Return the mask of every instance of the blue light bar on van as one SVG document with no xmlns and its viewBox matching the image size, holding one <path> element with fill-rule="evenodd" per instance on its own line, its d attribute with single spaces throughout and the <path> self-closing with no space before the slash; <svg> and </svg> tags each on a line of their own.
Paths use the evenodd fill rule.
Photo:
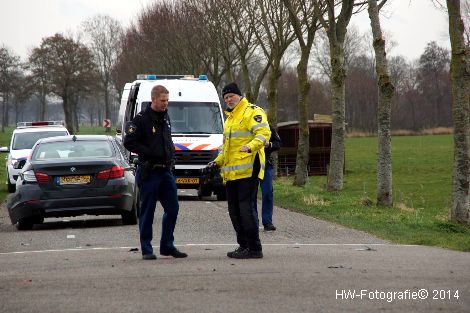
<svg viewBox="0 0 470 313">
<path fill-rule="evenodd" d="M 138 74 L 137 76 L 137 80 L 149 80 L 168 79 L 194 79 L 194 75 L 165 75 L 147 74 Z"/>
<path fill-rule="evenodd" d="M 207 75 L 202 75 L 204 74 L 200 75 L 199 76 L 199 80 L 208 80 L 208 79 Z"/>
</svg>

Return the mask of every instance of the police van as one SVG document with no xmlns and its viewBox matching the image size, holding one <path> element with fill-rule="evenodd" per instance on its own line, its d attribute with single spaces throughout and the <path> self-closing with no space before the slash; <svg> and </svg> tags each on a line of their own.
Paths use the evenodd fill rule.
<svg viewBox="0 0 470 313">
<path fill-rule="evenodd" d="M 8 153 L 6 160 L 6 182 L 8 190 L 11 193 L 16 190 L 16 181 L 20 172 L 27 160 L 34 144 L 40 139 L 49 137 L 58 136 L 69 135 L 68 131 L 65 127 L 63 121 L 37 121 L 33 122 L 17 122 L 17 128 L 13 131 L 9 147 L 0 147 L 0 152 Z"/>
<path fill-rule="evenodd" d="M 223 112 L 215 86 L 208 79 L 206 75 L 201 75 L 196 78 L 191 75 L 166 75 L 138 74 L 136 82 L 126 83 L 122 95 L 116 132 L 116 137 L 122 142 L 126 123 L 133 119 L 136 114 L 150 106 L 151 102 L 151 90 L 156 85 L 161 85 L 169 89 L 169 100 L 168 111 L 170 118 L 172 130 L 172 138 L 175 148 L 175 173 L 178 189 L 197 189 L 199 198 L 215 194 L 218 200 L 226 200 L 225 188 L 219 173 L 210 172 L 208 173 L 203 170 L 208 163 L 216 158 L 219 148 L 223 142 Z M 127 151 L 128 156 L 131 161 L 135 156 Z"/>
</svg>

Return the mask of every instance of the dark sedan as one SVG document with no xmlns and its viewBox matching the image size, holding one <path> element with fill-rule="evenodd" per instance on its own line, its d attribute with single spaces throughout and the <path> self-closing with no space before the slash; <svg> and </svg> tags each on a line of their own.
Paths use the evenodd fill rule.
<svg viewBox="0 0 470 313">
<path fill-rule="evenodd" d="M 136 224 L 137 220 L 134 195 L 135 183 L 133 169 L 126 160 L 122 152 L 122 148 L 113 137 L 97 135 L 80 135 L 47 138 L 39 140 L 32 149 L 30 158 L 24 167 L 18 179 L 16 192 L 7 199 L 7 206 L 11 221 L 20 230 L 31 229 L 34 224 L 42 223 L 46 217 L 66 217 L 84 215 L 101 215 L 118 214 L 122 216 L 123 224 Z"/>
</svg>

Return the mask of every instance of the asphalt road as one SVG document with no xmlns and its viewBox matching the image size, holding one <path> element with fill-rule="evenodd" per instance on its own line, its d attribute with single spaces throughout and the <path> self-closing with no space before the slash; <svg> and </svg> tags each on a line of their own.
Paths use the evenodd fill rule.
<svg viewBox="0 0 470 313">
<path fill-rule="evenodd" d="M 160 257 L 155 261 L 143 261 L 138 250 L 138 226 L 123 226 L 117 217 L 82 217 L 66 219 L 46 219 L 45 223 L 29 231 L 18 231 L 10 224 L 4 206 L 0 210 L 0 302 L 1 312 L 279 312 L 468 312 L 470 305 L 470 254 L 431 247 L 395 245 L 367 234 L 275 207 L 275 223 L 278 228 L 275 232 L 261 232 L 264 258 L 253 260 L 234 260 L 226 257 L 226 252 L 236 247 L 235 237 L 228 216 L 226 202 L 210 201 L 197 201 L 194 197 L 182 196 L 180 200 L 180 213 L 175 234 L 176 243 L 179 249 L 190 254 L 186 260 Z M 162 207 L 158 206 L 154 230 L 154 245 L 159 244 Z"/>
</svg>

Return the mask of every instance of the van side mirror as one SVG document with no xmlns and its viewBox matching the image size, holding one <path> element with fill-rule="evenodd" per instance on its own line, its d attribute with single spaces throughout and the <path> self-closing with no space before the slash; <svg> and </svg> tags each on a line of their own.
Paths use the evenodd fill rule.
<svg viewBox="0 0 470 313">
<path fill-rule="evenodd" d="M 10 152 L 9 147 L 0 147 L 0 152 L 5 152 L 6 153 Z"/>
</svg>

